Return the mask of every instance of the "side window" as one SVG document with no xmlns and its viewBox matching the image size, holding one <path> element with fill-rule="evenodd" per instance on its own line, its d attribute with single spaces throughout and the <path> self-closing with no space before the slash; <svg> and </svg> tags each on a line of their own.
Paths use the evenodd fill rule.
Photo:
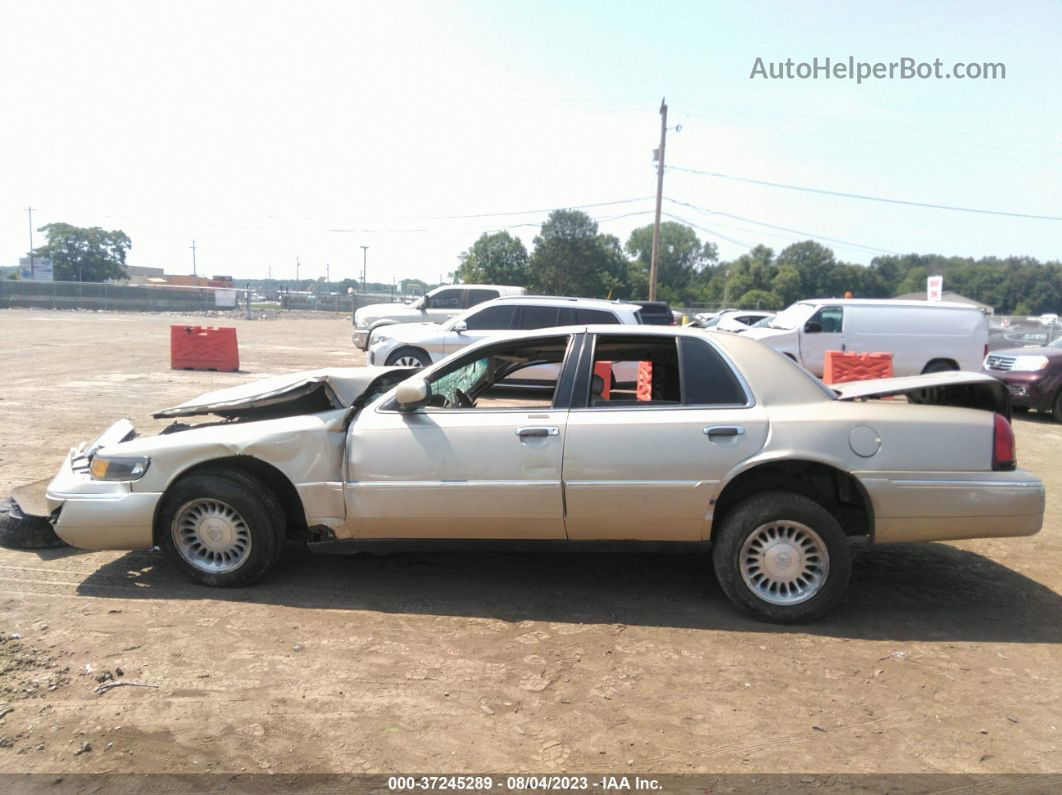
<svg viewBox="0 0 1062 795">
<path fill-rule="evenodd" d="M 839 333 L 843 331 L 843 307 L 837 306 L 824 306 L 819 309 L 809 320 L 807 325 L 816 324 L 820 326 L 821 333 Z"/>
<path fill-rule="evenodd" d="M 466 293 L 465 308 L 472 307 L 489 300 L 499 297 L 498 291 L 489 289 L 468 289 Z"/>
<path fill-rule="evenodd" d="M 682 400 L 678 352 L 675 336 L 641 336 L 599 335 L 594 350 L 593 367 L 586 405 L 593 408 L 627 408 L 680 405 Z"/>
<path fill-rule="evenodd" d="M 511 329 L 516 307 L 504 304 L 486 307 L 479 311 L 471 314 L 465 318 L 466 325 L 469 330 L 496 330 Z"/>
<path fill-rule="evenodd" d="M 459 409 L 549 409 L 553 404 L 558 375 L 570 342 L 569 335 L 505 342 L 479 348 L 432 375 L 429 379 L 432 395 L 427 411 Z"/>
<path fill-rule="evenodd" d="M 588 325 L 603 324 L 620 324 L 619 318 L 613 313 L 606 310 L 602 310 L 579 308 L 575 308 L 575 323 L 580 325 L 584 324 Z"/>
<path fill-rule="evenodd" d="M 518 329 L 529 330 L 558 326 L 558 306 L 531 305 L 521 306 L 518 324 Z"/>
<path fill-rule="evenodd" d="M 732 369 L 717 351 L 706 342 L 694 339 L 682 338 L 679 343 L 680 349 L 683 403 L 687 405 L 744 405 L 748 401 L 745 393 Z"/>
<path fill-rule="evenodd" d="M 461 289 L 446 289 L 435 294 L 430 297 L 428 307 L 435 309 L 450 309 L 457 310 L 463 308 L 463 302 L 462 298 L 465 291 Z"/>
</svg>

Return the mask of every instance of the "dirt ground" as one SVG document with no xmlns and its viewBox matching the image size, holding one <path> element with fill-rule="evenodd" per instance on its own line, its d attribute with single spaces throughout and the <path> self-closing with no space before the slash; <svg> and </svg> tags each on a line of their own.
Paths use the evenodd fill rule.
<svg viewBox="0 0 1062 795">
<path fill-rule="evenodd" d="M 0 772 L 375 772 L 554 771 L 891 773 L 1061 772 L 1062 747 L 1062 480 L 1057 472 L 1062 425 L 1029 414 L 1016 420 L 1020 464 L 1047 480 L 1048 510 L 1044 532 L 1031 538 L 859 549 L 846 604 L 823 623 L 797 628 L 771 627 L 738 617 L 726 602 L 704 556 L 531 554 L 316 556 L 295 547 L 264 583 L 245 589 L 217 591 L 193 587 L 152 552 L 0 551 Z M 219 321 L 159 315 L 3 310 L 0 314 L 4 375 L 0 383 L 0 491 L 53 474 L 66 450 L 126 414 L 143 431 L 162 427 L 148 413 L 207 391 L 271 373 L 364 362 L 350 341 L 349 317 L 237 321 L 243 373 L 174 372 L 168 368 L 168 325 Z M 105 672 L 121 681 L 153 685 L 94 692 Z"/>
</svg>

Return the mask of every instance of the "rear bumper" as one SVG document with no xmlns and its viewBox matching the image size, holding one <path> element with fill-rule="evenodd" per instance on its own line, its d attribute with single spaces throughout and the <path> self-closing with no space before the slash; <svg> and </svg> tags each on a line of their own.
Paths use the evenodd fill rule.
<svg viewBox="0 0 1062 795">
<path fill-rule="evenodd" d="M 48 486 L 46 492 L 47 507 L 52 514 L 59 513 L 53 523 L 57 534 L 63 541 L 73 546 L 89 550 L 115 549 L 119 550 L 146 549 L 154 546 L 153 529 L 155 511 L 162 494 L 133 491 L 130 483 L 93 481 L 85 470 L 73 470 L 71 463 L 76 451 L 71 451 L 58 473 Z"/>
<path fill-rule="evenodd" d="M 874 508 L 874 541 L 881 543 L 952 540 L 970 538 L 1023 536 L 1032 535 L 1041 530 L 1046 496 L 1042 482 L 1032 473 L 1018 470 L 1011 472 L 935 472 L 855 473 L 869 494 Z"/>
</svg>

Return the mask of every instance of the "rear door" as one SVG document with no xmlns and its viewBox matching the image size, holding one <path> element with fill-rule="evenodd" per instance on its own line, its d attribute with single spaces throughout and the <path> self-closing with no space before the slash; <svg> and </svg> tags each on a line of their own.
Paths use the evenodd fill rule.
<svg viewBox="0 0 1062 795">
<path fill-rule="evenodd" d="M 441 323 L 459 313 L 466 307 L 466 290 L 459 287 L 454 287 L 441 290 L 428 298 L 428 302 L 424 310 L 428 320 L 432 322 Z"/>
<path fill-rule="evenodd" d="M 768 434 L 767 412 L 757 405 L 745 382 L 711 342 L 683 335 L 637 335 L 618 333 L 596 336 L 592 354 L 585 354 L 573 394 L 564 453 L 564 474 L 567 536 L 574 540 L 701 540 L 707 536 L 712 497 L 720 481 L 741 461 L 761 450 Z M 642 389 L 611 389 L 605 399 L 603 380 L 591 379 L 595 364 L 606 362 L 641 370 Z"/>
</svg>

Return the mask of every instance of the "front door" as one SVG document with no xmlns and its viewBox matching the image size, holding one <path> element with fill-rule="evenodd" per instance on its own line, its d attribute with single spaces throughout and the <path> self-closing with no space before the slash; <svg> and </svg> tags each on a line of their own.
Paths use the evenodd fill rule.
<svg viewBox="0 0 1062 795">
<path fill-rule="evenodd" d="M 554 408 L 553 395 L 546 389 L 522 396 L 492 389 L 493 382 L 522 361 L 561 361 L 570 341 L 568 335 L 487 346 L 425 376 L 433 393 L 433 403 L 413 412 L 401 412 L 385 398 L 363 410 L 349 430 L 345 495 L 349 528 L 355 538 L 455 538 L 560 539 L 565 538 L 561 473 L 568 409 Z"/>
<path fill-rule="evenodd" d="M 827 350 L 846 351 L 844 327 L 844 306 L 822 306 L 805 323 L 800 336 L 800 354 L 803 365 L 817 376 L 822 377 L 825 365 L 825 355 Z"/>
</svg>

